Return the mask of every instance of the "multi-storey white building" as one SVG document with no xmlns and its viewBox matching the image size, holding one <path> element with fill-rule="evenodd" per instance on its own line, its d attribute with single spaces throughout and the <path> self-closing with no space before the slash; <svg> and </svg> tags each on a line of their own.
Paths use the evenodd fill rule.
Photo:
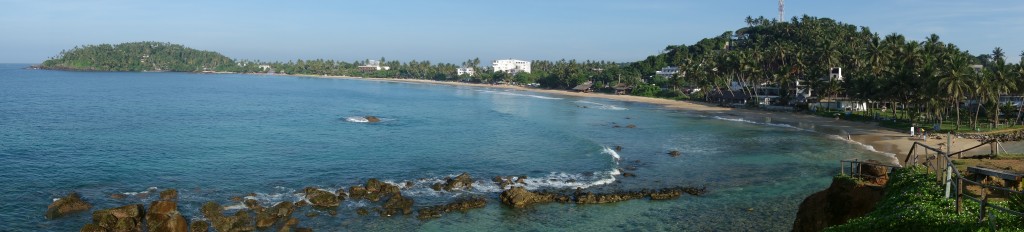
<svg viewBox="0 0 1024 232">
<path fill-rule="evenodd" d="M 470 67 L 465 67 L 461 68 L 458 68 L 457 71 L 457 75 L 461 76 L 462 75 L 474 76 L 475 72 L 474 68 Z"/>
<path fill-rule="evenodd" d="M 656 75 L 662 76 L 667 78 L 671 78 L 676 74 L 679 72 L 679 67 L 668 66 L 658 71 L 656 71 Z"/>
<path fill-rule="evenodd" d="M 493 69 L 495 72 L 502 71 L 510 73 L 524 72 L 529 73 L 531 72 L 531 62 L 527 61 L 511 59 L 505 59 L 503 60 L 495 60 L 492 64 Z"/>
</svg>

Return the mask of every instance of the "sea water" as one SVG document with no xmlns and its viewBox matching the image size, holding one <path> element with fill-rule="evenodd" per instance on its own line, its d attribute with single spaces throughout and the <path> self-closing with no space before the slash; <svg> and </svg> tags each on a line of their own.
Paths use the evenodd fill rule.
<svg viewBox="0 0 1024 232">
<path fill-rule="evenodd" d="M 43 219 L 47 204 L 71 191 L 80 193 L 96 210 L 131 204 L 147 204 L 159 197 L 156 192 L 171 188 L 179 190 L 179 209 L 190 221 L 204 220 L 198 208 L 210 200 L 227 206 L 228 213 L 245 208 L 232 197 L 256 199 L 266 207 L 281 201 L 303 201 L 302 189 L 309 186 L 331 190 L 364 183 L 372 177 L 403 186 L 403 195 L 414 199 L 416 208 L 445 203 L 462 196 L 486 196 L 488 206 L 465 213 L 448 213 L 438 219 L 422 221 L 413 216 L 357 216 L 356 208 L 380 206 L 367 201 L 344 201 L 335 216 L 307 207 L 295 213 L 300 226 L 319 230 L 388 231 L 485 231 L 758 230 L 789 231 L 801 200 L 827 186 L 841 159 L 888 159 L 885 155 L 866 150 L 861 145 L 784 124 L 763 123 L 722 115 L 705 115 L 669 110 L 649 104 L 553 95 L 503 89 L 339 79 L 230 74 L 73 72 L 22 69 L 27 65 L 0 65 L 0 231 L 73 231 L 90 222 L 90 213 L 80 213 L 54 220 Z M 706 186 L 708 194 L 663 201 L 636 200 L 602 205 L 547 204 L 514 210 L 501 204 L 497 196 L 503 190 L 491 181 L 494 176 L 527 176 L 527 189 L 572 190 L 579 188 L 598 193 L 682 186 Z M 477 180 L 470 191 L 436 192 L 429 186 L 464 172 Z M 370 123 L 363 116 L 379 117 L 382 122 Z M 677 158 L 665 154 L 673 149 L 682 152 Z M 631 172 L 637 177 L 623 177 L 621 172 Z M 307 212 L 317 212 L 321 216 L 307 217 Z M 122 193 L 123 200 L 110 197 Z"/>
</svg>

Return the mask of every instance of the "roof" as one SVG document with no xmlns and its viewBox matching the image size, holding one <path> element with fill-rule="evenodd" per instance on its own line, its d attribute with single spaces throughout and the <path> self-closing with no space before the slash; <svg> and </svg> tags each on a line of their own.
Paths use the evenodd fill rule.
<svg viewBox="0 0 1024 232">
<path fill-rule="evenodd" d="M 587 90 L 591 88 L 593 84 L 591 81 L 588 81 L 584 83 L 576 86 L 576 87 L 573 88 L 573 90 Z"/>
<path fill-rule="evenodd" d="M 632 87 L 627 85 L 624 83 L 617 83 L 613 88 L 617 90 L 622 90 L 631 89 Z"/>
</svg>

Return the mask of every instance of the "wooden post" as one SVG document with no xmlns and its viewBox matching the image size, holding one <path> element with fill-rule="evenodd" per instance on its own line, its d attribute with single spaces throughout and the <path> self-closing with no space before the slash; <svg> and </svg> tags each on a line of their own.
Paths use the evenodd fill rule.
<svg viewBox="0 0 1024 232">
<path fill-rule="evenodd" d="M 957 181 L 957 188 L 956 195 L 957 193 L 956 203 L 956 207 L 957 213 L 962 213 L 963 209 L 962 205 L 963 195 L 963 188 L 964 190 L 963 183 L 963 177 L 958 176 Z"/>
<path fill-rule="evenodd" d="M 979 212 L 978 222 L 980 222 L 984 219 L 986 212 L 987 202 L 987 189 L 986 185 L 982 184 L 980 185 L 981 189 L 981 195 L 982 193 Z"/>
<path fill-rule="evenodd" d="M 840 161 L 840 167 L 842 176 L 843 175 L 845 175 L 845 172 L 844 161 Z"/>
<path fill-rule="evenodd" d="M 953 166 L 948 165 L 948 161 L 947 166 L 945 174 L 945 198 L 947 198 L 947 199 L 951 197 L 951 188 L 952 180 L 951 178 Z"/>
</svg>

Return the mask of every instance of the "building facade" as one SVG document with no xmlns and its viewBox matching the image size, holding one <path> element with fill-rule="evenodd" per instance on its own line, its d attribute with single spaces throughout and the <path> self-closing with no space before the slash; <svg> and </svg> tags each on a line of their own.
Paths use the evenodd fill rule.
<svg viewBox="0 0 1024 232">
<path fill-rule="evenodd" d="M 502 60 L 495 60 L 492 64 L 493 70 L 496 72 L 501 71 L 509 73 L 516 73 L 520 72 L 531 73 L 531 62 L 529 61 L 510 59 L 504 59 Z"/>
<path fill-rule="evenodd" d="M 466 75 L 471 76 L 475 75 L 475 71 L 474 68 L 470 67 L 466 67 L 462 68 L 458 68 L 457 71 L 457 75 L 461 76 L 462 75 Z"/>
<path fill-rule="evenodd" d="M 668 66 L 658 71 L 656 71 L 656 75 L 662 76 L 666 78 L 671 78 L 676 74 L 679 72 L 679 67 Z"/>
</svg>

